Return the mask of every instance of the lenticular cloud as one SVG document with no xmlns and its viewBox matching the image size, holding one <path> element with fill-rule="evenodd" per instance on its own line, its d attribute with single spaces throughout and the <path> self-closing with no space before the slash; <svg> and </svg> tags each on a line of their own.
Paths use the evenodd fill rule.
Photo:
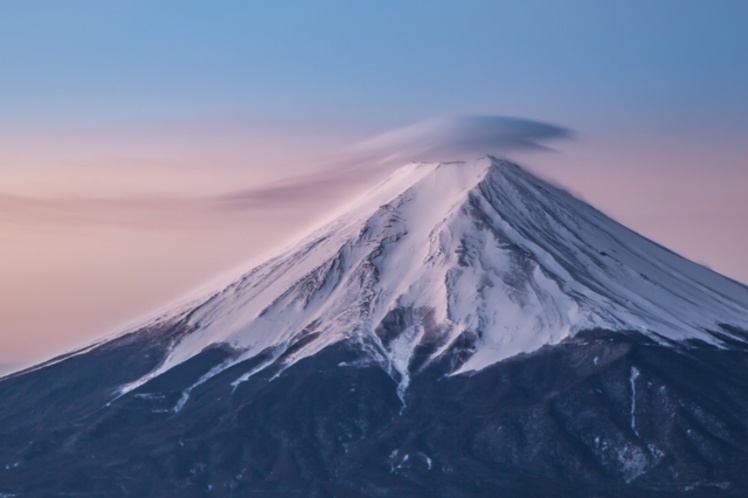
<svg viewBox="0 0 748 498">
<path fill-rule="evenodd" d="M 367 182 L 376 177 L 390 172 L 408 162 L 437 162 L 468 161 L 487 155 L 504 158 L 508 153 L 531 150 L 550 150 L 544 143 L 553 140 L 571 138 L 572 130 L 559 126 L 520 118 L 497 116 L 464 116 L 458 117 L 429 119 L 406 127 L 389 131 L 347 148 L 337 155 L 324 167 L 311 173 L 294 177 L 271 184 L 235 192 L 220 199 L 221 208 L 236 209 L 325 198 Z"/>
<path fill-rule="evenodd" d="M 549 150 L 543 143 L 551 140 L 570 138 L 572 134 L 569 129 L 555 125 L 519 118 L 499 116 L 465 116 L 459 117 L 430 119 L 402 128 L 390 131 L 356 145 L 349 149 L 352 159 L 388 161 L 390 160 L 436 162 L 467 160 L 484 155 L 502 156 L 509 152 L 538 149 Z"/>
</svg>

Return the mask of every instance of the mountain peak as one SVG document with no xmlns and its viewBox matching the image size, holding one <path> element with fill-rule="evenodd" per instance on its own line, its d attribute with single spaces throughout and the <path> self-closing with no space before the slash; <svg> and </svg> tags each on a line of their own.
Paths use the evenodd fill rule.
<svg viewBox="0 0 748 498">
<path fill-rule="evenodd" d="M 288 366 L 337 342 L 349 341 L 368 351 L 372 361 L 379 362 L 406 390 L 418 350 L 421 364 L 452 357 L 452 373 L 479 370 L 511 356 L 555 344 L 583 330 L 636 331 L 659 341 L 699 340 L 721 347 L 721 323 L 748 330 L 748 288 L 688 261 L 629 230 L 568 193 L 539 179 L 512 162 L 487 157 L 467 163 L 408 164 L 361 199 L 346 213 L 208 297 L 185 316 L 185 329 L 190 331 L 174 347 L 159 368 L 123 389 L 125 393 L 216 344 L 235 350 L 233 357 L 210 375 L 257 355 L 268 358 L 258 369 L 280 360 Z"/>
</svg>

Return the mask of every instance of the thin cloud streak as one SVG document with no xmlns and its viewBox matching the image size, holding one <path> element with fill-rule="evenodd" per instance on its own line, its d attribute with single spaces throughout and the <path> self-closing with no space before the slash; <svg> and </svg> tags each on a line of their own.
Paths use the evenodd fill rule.
<svg viewBox="0 0 748 498">
<path fill-rule="evenodd" d="M 330 202 L 344 197 L 408 162 L 441 162 L 467 160 L 489 154 L 500 157 L 513 152 L 535 150 L 550 150 L 545 142 L 572 137 L 572 131 L 559 126 L 517 118 L 494 116 L 465 117 L 432 119 L 382 134 L 348 148 L 329 159 L 316 171 L 267 184 L 218 195 L 113 197 L 37 198 L 0 194 L 0 222 L 40 222 L 66 226 L 100 224 L 148 227 L 185 226 L 216 222 L 216 215 L 253 211 L 276 210 Z"/>
<path fill-rule="evenodd" d="M 513 152 L 533 150 L 551 151 L 543 142 L 573 137 L 570 129 L 554 125 L 520 118 L 496 116 L 468 116 L 464 117 L 431 119 L 382 134 L 348 148 L 333 158 L 328 166 L 318 171 L 264 186 L 224 195 L 219 201 L 224 201 L 226 207 L 239 209 L 255 206 L 265 206 L 269 203 L 299 202 L 326 198 L 343 189 L 356 187 L 409 162 L 446 162 L 468 160 L 487 155 L 502 157 Z"/>
</svg>

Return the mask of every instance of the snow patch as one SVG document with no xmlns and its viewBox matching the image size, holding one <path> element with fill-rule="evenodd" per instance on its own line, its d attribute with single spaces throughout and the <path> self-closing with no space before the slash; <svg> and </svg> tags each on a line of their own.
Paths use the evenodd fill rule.
<svg viewBox="0 0 748 498">
<path fill-rule="evenodd" d="M 624 479 L 626 483 L 630 483 L 635 479 L 646 472 L 650 466 L 649 457 L 644 451 L 636 446 L 627 444 L 617 450 L 618 459 L 622 467 Z"/>
<path fill-rule="evenodd" d="M 635 434 L 640 437 L 638 432 L 636 428 L 636 380 L 640 374 L 639 370 L 635 367 L 632 366 L 631 369 L 630 382 L 632 395 L 631 402 L 631 427 Z"/>
<path fill-rule="evenodd" d="M 194 389 L 227 368 L 232 362 L 225 362 L 210 369 L 207 373 L 203 375 L 193 384 L 189 387 L 183 390 L 180 398 L 172 409 L 172 413 L 176 413 L 179 412 L 188 400 L 191 393 Z"/>
</svg>

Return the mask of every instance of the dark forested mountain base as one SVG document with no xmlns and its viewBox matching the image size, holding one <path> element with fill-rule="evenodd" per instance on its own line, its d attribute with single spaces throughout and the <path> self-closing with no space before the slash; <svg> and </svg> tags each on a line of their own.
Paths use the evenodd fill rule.
<svg viewBox="0 0 748 498">
<path fill-rule="evenodd" d="M 208 350 L 116 400 L 116 388 L 151 371 L 165 353 L 164 334 L 132 334 L 63 361 L 0 381 L 0 496 L 158 496 L 481 497 L 694 497 L 747 496 L 748 488 L 748 351 L 737 344 L 727 351 L 702 344 L 660 346 L 639 335 L 593 331 L 579 334 L 573 339 L 498 363 L 475 374 L 445 375 L 463 355 L 457 348 L 414 374 L 402 402 L 398 394 L 398 382 L 352 343 L 338 343 L 281 371 L 282 359 L 233 388 L 232 382 L 264 360 L 260 357 L 240 363 L 194 388 L 184 404 L 184 390 L 233 352 L 220 348 Z"/>
</svg>

